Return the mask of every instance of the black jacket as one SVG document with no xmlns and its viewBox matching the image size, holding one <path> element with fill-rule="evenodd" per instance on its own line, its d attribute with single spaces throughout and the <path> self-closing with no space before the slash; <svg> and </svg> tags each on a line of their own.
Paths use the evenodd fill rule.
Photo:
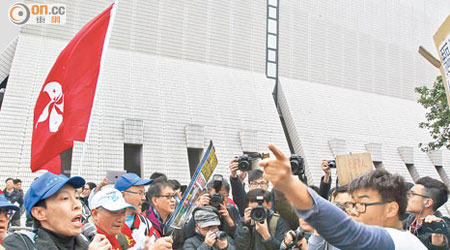
<svg viewBox="0 0 450 250">
<path fill-rule="evenodd" d="M 55 235 L 44 229 L 40 228 L 36 232 L 32 233 L 32 232 L 27 233 L 27 235 L 22 233 L 14 233 L 8 236 L 3 240 L 2 245 L 6 250 L 15 250 L 19 249 L 28 250 L 36 249 L 39 250 L 84 250 L 88 249 L 89 242 L 88 242 L 87 238 L 80 234 L 74 237 L 55 237 Z"/>
<path fill-rule="evenodd" d="M 414 221 L 416 217 L 415 214 L 410 214 L 407 218 L 403 220 L 403 229 L 409 231 L 418 237 L 421 241 L 428 249 L 433 250 L 439 250 L 450 249 L 450 243 L 449 245 L 450 237 L 450 220 L 448 217 L 442 216 L 442 215 L 438 210 L 434 215 L 443 219 L 444 226 L 445 226 L 447 230 L 447 234 L 443 236 L 447 237 L 447 245 L 445 246 L 435 246 L 431 244 L 431 236 L 430 234 L 425 232 L 425 226 L 423 225 L 418 229 L 416 233 L 412 232 L 409 230 L 411 225 Z"/>
</svg>

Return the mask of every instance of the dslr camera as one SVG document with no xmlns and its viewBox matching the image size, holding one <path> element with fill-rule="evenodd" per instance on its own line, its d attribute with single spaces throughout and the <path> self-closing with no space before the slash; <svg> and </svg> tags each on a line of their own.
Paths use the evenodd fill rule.
<svg viewBox="0 0 450 250">
<path fill-rule="evenodd" d="M 215 174 L 214 176 L 213 174 L 213 188 L 215 189 L 215 193 L 209 195 L 210 199 L 210 201 L 209 205 L 210 205 L 220 210 L 220 205 L 223 204 L 224 200 L 224 198 L 219 192 L 221 189 L 223 185 L 223 176 L 219 174 Z"/>
<path fill-rule="evenodd" d="M 253 169 L 253 161 L 257 160 L 258 159 L 264 159 L 269 157 L 270 155 L 267 153 L 251 153 L 249 154 L 244 154 L 238 157 L 235 161 L 239 163 L 238 168 L 238 170 L 243 171 L 249 171 Z"/>
<path fill-rule="evenodd" d="M 296 246 L 297 242 L 303 239 L 305 236 L 304 232 L 298 229 L 295 231 L 288 231 L 287 233 L 291 235 L 293 239 L 288 245 L 287 243 L 286 249 L 299 249 Z"/>
<path fill-rule="evenodd" d="M 258 196 L 256 197 L 258 204 L 259 205 L 253 208 L 252 209 L 250 215 L 251 219 L 252 219 L 257 222 L 263 222 L 268 216 L 268 210 L 266 207 L 262 205 L 264 201 L 264 197 L 262 196 Z"/>
<path fill-rule="evenodd" d="M 305 172 L 304 161 L 302 157 L 298 155 L 294 154 L 290 156 L 290 162 L 292 174 L 295 175 L 300 176 L 304 174 Z"/>
</svg>

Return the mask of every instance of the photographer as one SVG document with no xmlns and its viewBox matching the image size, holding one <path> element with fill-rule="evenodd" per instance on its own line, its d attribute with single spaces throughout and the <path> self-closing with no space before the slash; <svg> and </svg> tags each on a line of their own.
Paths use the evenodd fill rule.
<svg viewBox="0 0 450 250">
<path fill-rule="evenodd" d="M 245 210 L 243 219 L 236 232 L 235 243 L 237 249 L 260 250 L 270 250 L 268 249 L 278 250 L 286 232 L 289 230 L 289 225 L 283 218 L 271 211 L 271 193 L 266 190 L 260 189 L 255 189 L 248 192 L 247 195 L 248 206 Z"/>
<path fill-rule="evenodd" d="M 238 210 L 232 205 L 227 203 L 229 195 L 230 186 L 228 182 L 224 179 L 222 175 L 214 174 L 211 180 L 207 185 L 207 194 L 203 194 L 200 198 L 198 202 L 198 206 L 210 206 L 214 207 L 218 210 L 219 218 L 221 222 L 219 229 L 225 232 L 230 236 L 234 238 L 235 232 L 237 227 L 236 223 L 240 222 L 240 218 Z M 195 231 L 193 219 L 191 219 L 184 228 L 185 233 L 185 237 L 188 238 L 194 235 Z"/>
<path fill-rule="evenodd" d="M 224 249 L 233 250 L 237 248 L 235 248 L 233 239 L 224 232 L 223 231 L 219 231 L 219 227 L 221 224 L 216 208 L 209 206 L 203 206 L 195 209 L 193 213 L 193 220 L 195 224 L 195 228 L 196 234 L 186 240 L 183 246 L 183 250 L 192 250 L 196 249 L 201 250 L 211 250 Z"/>
<path fill-rule="evenodd" d="M 341 249 L 364 250 L 374 249 L 393 250 L 410 250 L 414 249 L 421 250 L 427 249 L 420 241 L 408 232 L 402 231 L 402 225 L 400 219 L 405 214 L 407 203 L 406 193 L 407 187 L 403 177 L 378 169 L 355 178 L 349 185 L 349 191 L 352 195 L 354 202 L 347 203 L 346 207 L 352 216 L 353 220 L 339 208 L 316 194 L 303 183 L 292 176 L 289 158 L 275 146 L 270 143 L 269 148 L 277 158 L 264 160 L 258 164 L 264 168 L 264 176 L 273 183 L 274 188 L 282 191 L 295 207 L 299 216 L 303 218 L 317 230 L 319 234 L 331 244 Z"/>
<path fill-rule="evenodd" d="M 408 202 L 407 211 L 412 213 L 403 222 L 404 229 L 408 230 L 419 238 L 428 249 L 449 249 L 450 229 L 449 219 L 447 217 L 439 216 L 437 209 L 447 202 L 449 191 L 446 185 L 440 181 L 429 177 L 422 177 L 416 181 L 416 184 L 411 189 L 408 194 L 409 198 Z M 436 229 L 432 228 L 438 227 L 440 233 L 435 233 Z"/>
<path fill-rule="evenodd" d="M 229 166 L 230 172 L 230 179 L 232 195 L 235 202 L 239 210 L 241 216 L 244 216 L 244 212 L 247 207 L 246 194 L 244 187 L 237 173 L 239 171 L 239 163 L 238 158 L 233 158 L 230 162 Z M 274 206 L 272 211 L 277 212 L 289 223 L 290 228 L 294 230 L 299 226 L 298 222 L 298 218 L 296 214 L 294 209 L 291 204 L 286 198 L 283 193 L 273 189 L 272 191 L 271 198 L 272 203 Z M 268 190 L 269 186 L 269 182 L 263 176 L 263 171 L 256 169 L 248 172 L 248 177 L 249 191 L 256 189 L 261 189 Z"/>
<path fill-rule="evenodd" d="M 321 177 L 321 180 L 318 194 L 324 198 L 325 199 L 329 199 L 328 194 L 330 190 L 331 186 L 332 179 L 331 174 L 331 168 L 336 167 L 336 164 L 334 160 L 327 161 L 326 159 L 322 159 L 321 166 L 322 169 L 325 175 Z"/>
</svg>

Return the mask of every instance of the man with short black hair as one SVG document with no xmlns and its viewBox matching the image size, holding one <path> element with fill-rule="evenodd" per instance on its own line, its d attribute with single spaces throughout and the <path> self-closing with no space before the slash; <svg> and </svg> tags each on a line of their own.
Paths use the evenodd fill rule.
<svg viewBox="0 0 450 250">
<path fill-rule="evenodd" d="M 25 207 L 27 212 L 32 215 L 36 226 L 36 231 L 27 234 L 17 233 L 12 234 L 6 237 L 2 244 L 7 250 L 24 249 L 32 249 L 45 250 L 49 249 L 72 250 L 109 250 L 111 246 L 105 236 L 100 235 L 96 235 L 93 241 L 89 244 L 88 240 L 81 233 L 82 229 L 81 216 L 81 204 L 78 193 L 76 190 L 84 185 L 85 181 L 82 177 L 77 176 L 69 178 L 63 175 L 57 175 L 47 172 L 34 181 L 25 195 Z"/>
<path fill-rule="evenodd" d="M 142 215 L 149 219 L 155 228 L 154 232 L 157 238 L 164 236 L 163 231 L 164 227 L 171 215 L 175 209 L 175 193 L 172 187 L 168 182 L 164 181 L 159 182 L 155 183 L 149 188 L 148 195 L 151 205 L 148 209 L 142 212 Z"/>
<path fill-rule="evenodd" d="M 428 177 L 422 177 L 416 181 L 416 183 L 409 192 L 409 197 L 407 211 L 411 213 L 403 222 L 404 229 L 408 230 L 419 238 L 428 249 L 449 249 L 450 232 L 450 222 L 449 218 L 442 216 L 438 213 L 437 209 L 447 202 L 449 193 L 447 186 L 441 181 Z M 448 233 L 445 234 L 430 234 L 428 230 L 427 230 L 431 225 L 426 218 L 434 218 L 431 222 L 441 223 Z"/>
<path fill-rule="evenodd" d="M 247 208 L 246 208 L 241 222 L 238 226 L 235 239 L 235 244 L 237 249 L 260 250 L 279 249 L 281 242 L 283 239 L 286 232 L 289 231 L 289 225 L 283 218 L 276 214 L 271 209 L 271 194 L 269 191 L 261 189 L 255 189 L 247 192 Z M 267 212 L 267 218 L 259 222 L 251 219 L 251 210 L 259 206 Z"/>
<path fill-rule="evenodd" d="M 410 250 L 414 249 L 425 250 L 426 248 L 417 238 L 407 231 L 402 231 L 402 224 L 400 220 L 406 209 L 406 198 L 407 186 L 403 178 L 398 175 L 393 175 L 384 170 L 376 170 L 358 177 L 351 182 L 350 186 L 353 202 L 347 204 L 347 210 L 351 211 L 352 217 L 363 223 L 356 222 L 349 217 L 338 207 L 324 199 L 308 188 L 300 181 L 292 176 L 289 158 L 274 145 L 269 145 L 269 149 L 274 153 L 276 159 L 265 159 L 258 164 L 264 168 L 264 176 L 271 181 L 274 187 L 284 193 L 297 209 L 297 214 L 308 222 L 327 242 L 340 249 L 365 250 L 376 249 L 391 250 Z"/>
<path fill-rule="evenodd" d="M 246 192 L 244 186 L 237 173 L 239 164 L 236 159 L 238 158 L 233 158 L 230 162 L 229 166 L 230 172 L 230 178 L 231 188 L 233 199 L 237 206 L 239 210 L 241 217 L 244 216 L 244 212 L 247 207 L 246 196 Z M 299 226 L 298 219 L 294 209 L 284 195 L 276 190 L 272 190 L 272 198 L 271 202 L 273 206 L 272 209 L 273 211 L 278 213 L 288 222 L 291 229 L 295 230 Z M 248 172 L 248 182 L 249 190 L 260 189 L 269 190 L 269 182 L 263 175 L 263 171 L 259 169 L 255 169 Z"/>
</svg>

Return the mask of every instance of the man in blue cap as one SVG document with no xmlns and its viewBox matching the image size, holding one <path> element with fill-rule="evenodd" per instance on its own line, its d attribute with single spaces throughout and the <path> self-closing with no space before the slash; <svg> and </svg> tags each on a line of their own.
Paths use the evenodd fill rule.
<svg viewBox="0 0 450 250">
<path fill-rule="evenodd" d="M 47 172 L 34 181 L 25 195 L 25 209 L 33 218 L 36 231 L 28 234 L 16 233 L 12 234 L 5 238 L 1 245 L 7 249 L 58 249 L 77 250 L 86 249 L 107 250 L 111 247 L 105 236 L 98 234 L 90 245 L 88 241 L 81 233 L 82 229 L 81 217 L 82 215 L 80 198 L 76 189 L 81 187 L 85 184 L 85 180 L 81 177 L 76 176 L 69 178 L 63 175 L 57 175 Z"/>
<path fill-rule="evenodd" d="M 134 206 L 137 209 L 127 209 L 126 221 L 122 227 L 121 232 L 126 236 L 131 249 L 144 249 L 147 240 L 147 236 L 151 236 L 152 247 L 155 249 L 171 249 L 172 245 L 172 240 L 170 237 L 166 237 L 156 240 L 156 238 L 149 234 L 151 230 L 152 224 L 148 219 L 141 215 L 140 215 L 143 202 L 145 201 L 145 186 L 150 184 L 154 181 L 150 179 L 146 180 L 141 179 L 136 173 L 126 173 L 118 178 L 114 187 L 121 192 L 126 202 Z"/>
<path fill-rule="evenodd" d="M 7 199 L 2 191 L 0 189 L 0 243 L 3 243 L 2 242 L 5 237 L 6 236 L 9 222 L 15 213 L 19 211 L 20 209 L 17 205 L 11 204 Z"/>
</svg>

